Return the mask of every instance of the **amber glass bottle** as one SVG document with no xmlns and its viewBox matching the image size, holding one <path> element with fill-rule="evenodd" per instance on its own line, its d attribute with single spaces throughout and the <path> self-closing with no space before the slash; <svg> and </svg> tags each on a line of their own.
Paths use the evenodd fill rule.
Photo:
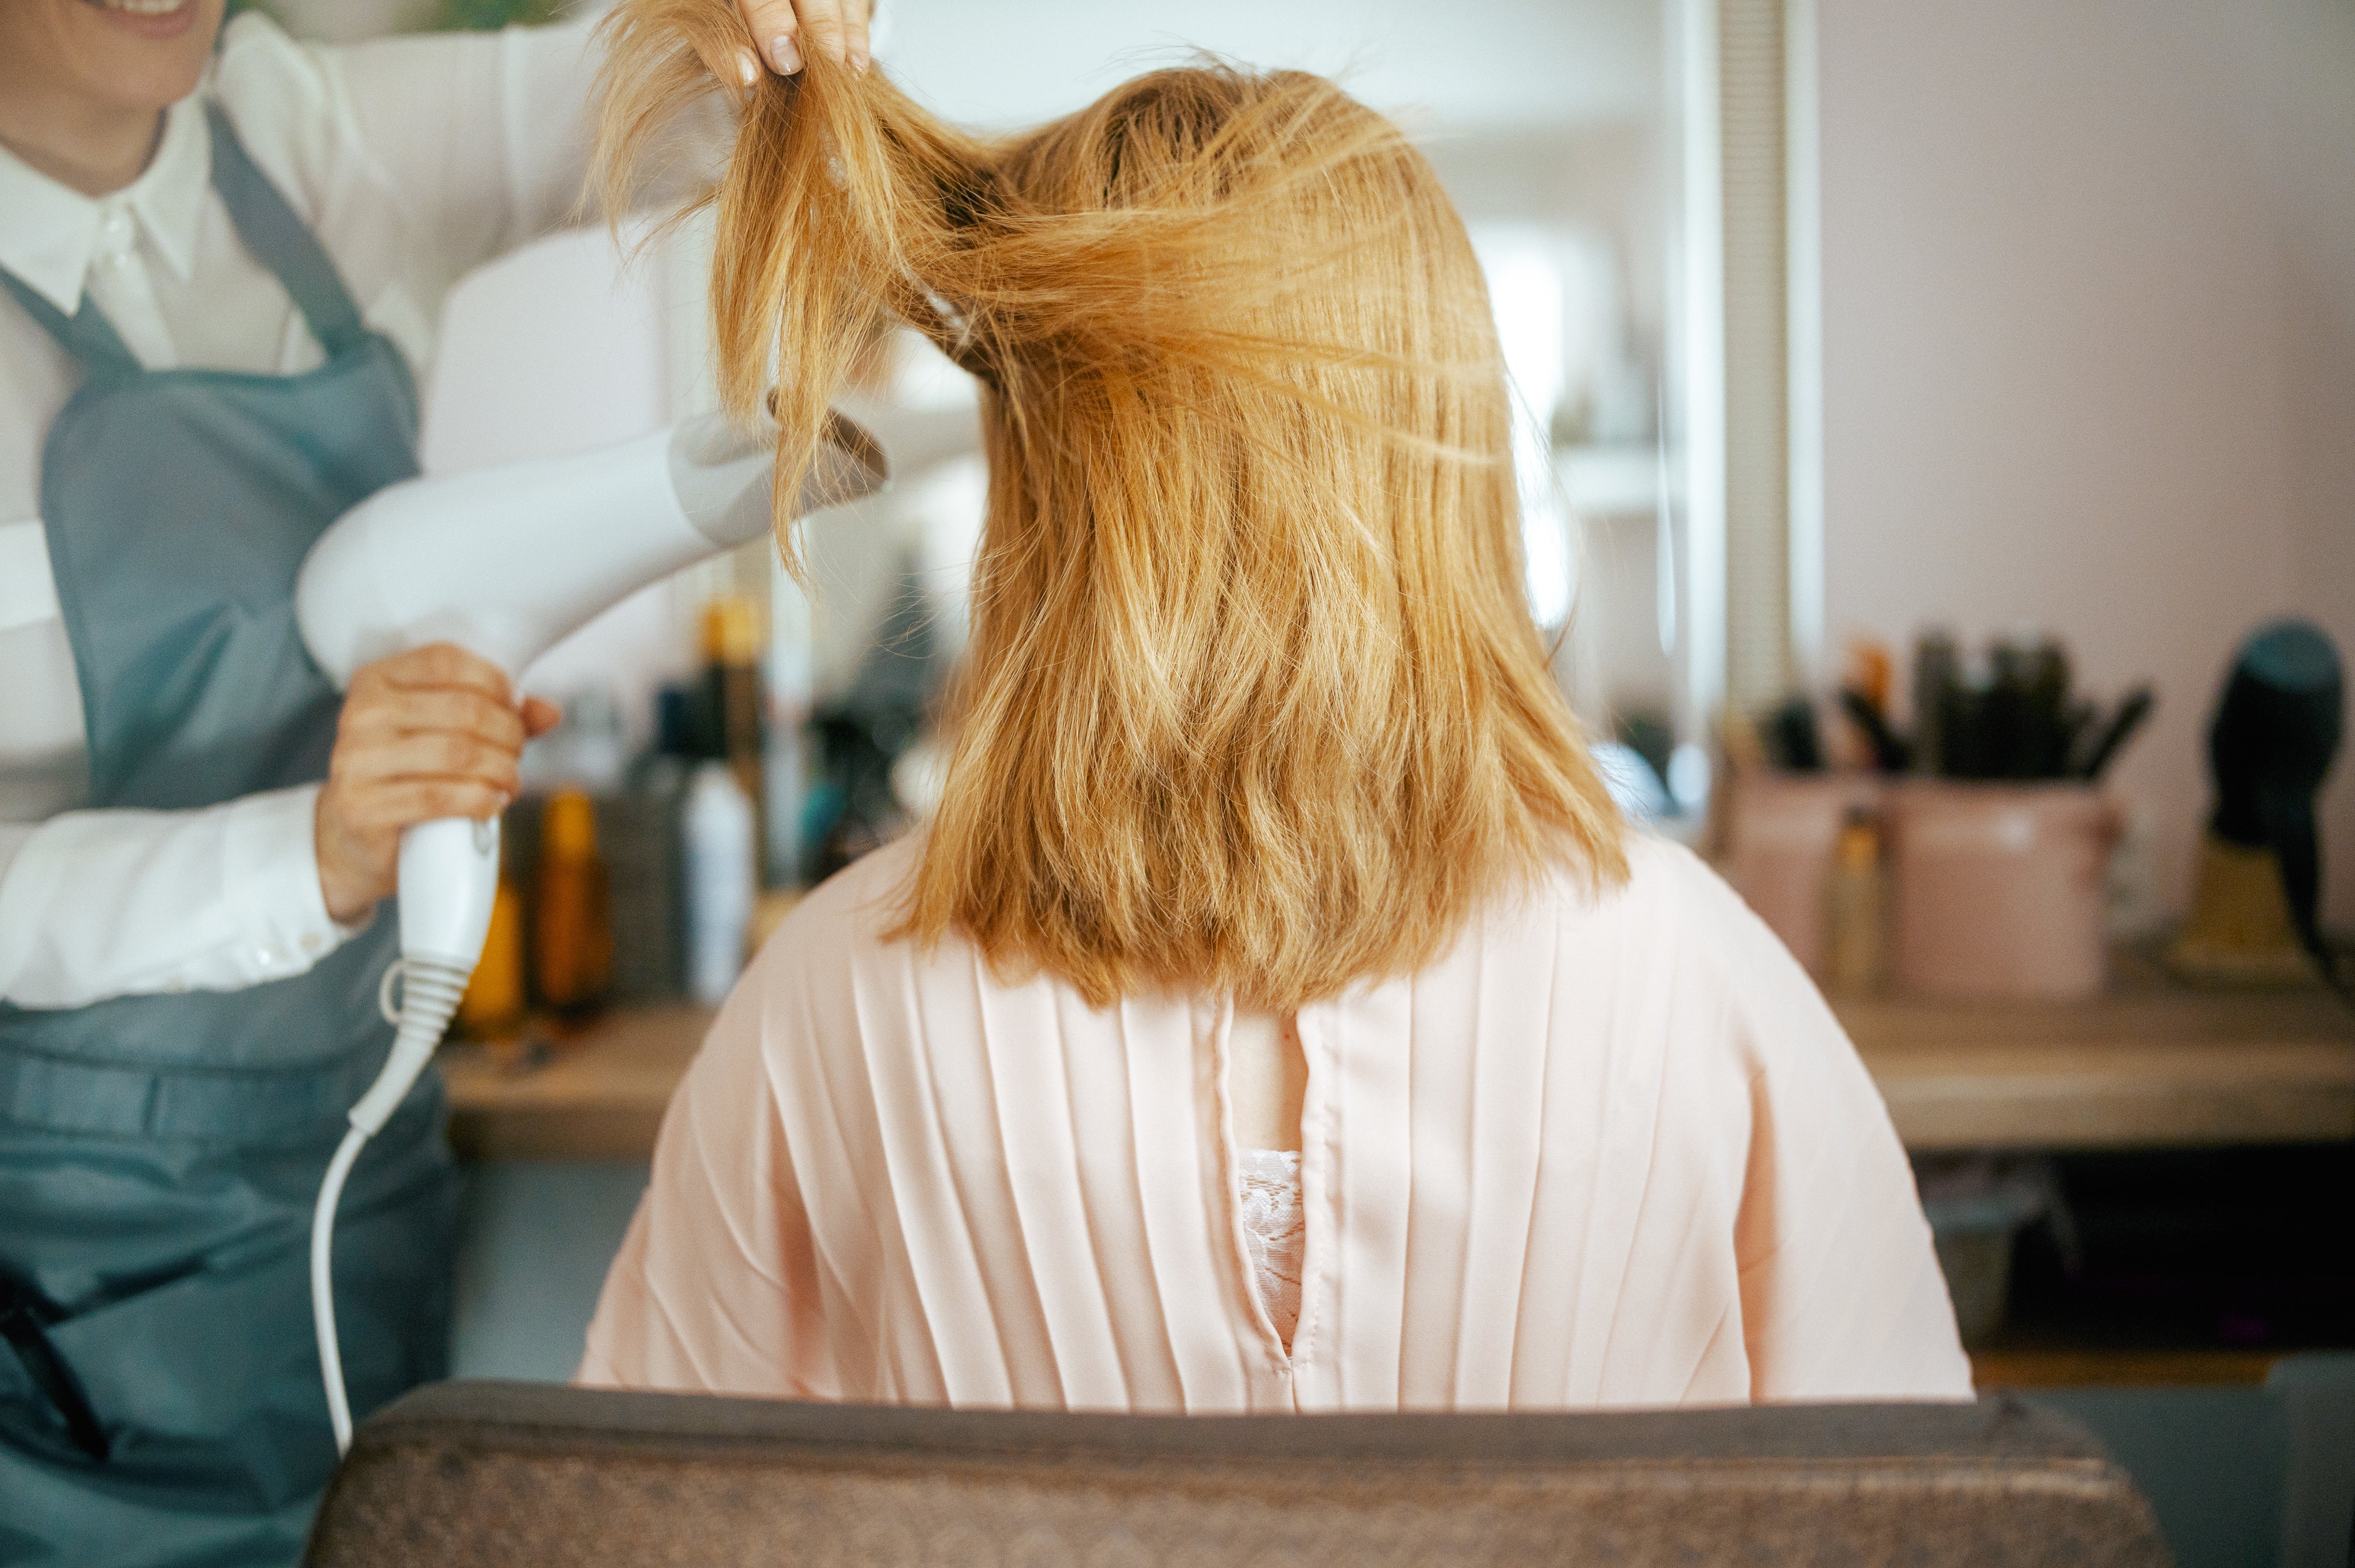
<svg viewBox="0 0 2355 1568">
<path fill-rule="evenodd" d="M 761 846 L 767 844 L 765 768 L 765 699 L 760 666 L 762 639 L 759 610 L 751 600 L 738 594 L 717 599 L 705 607 L 702 622 L 702 645 L 721 756 L 754 808 L 755 873 L 761 865 Z"/>
<path fill-rule="evenodd" d="M 1882 976 L 1886 895 L 1880 823 L 1868 811 L 1851 811 L 1838 836 L 1828 891 L 1826 989 L 1842 994 L 1866 993 L 1877 988 Z"/>
<path fill-rule="evenodd" d="M 512 878 L 503 869 L 496 893 L 484 951 L 459 1005 L 458 1024 L 471 1039 L 501 1044 L 515 1039 L 521 1032 L 527 1010 L 527 992 L 522 897 Z"/>
<path fill-rule="evenodd" d="M 534 978 L 541 1002 L 559 1022 L 581 1022 L 597 1014 L 607 999 L 612 980 L 613 950 L 608 873 L 598 849 L 594 807 L 589 796 L 578 790 L 564 790 L 549 799 L 542 818 L 539 855 L 534 885 L 532 944 Z"/>
</svg>

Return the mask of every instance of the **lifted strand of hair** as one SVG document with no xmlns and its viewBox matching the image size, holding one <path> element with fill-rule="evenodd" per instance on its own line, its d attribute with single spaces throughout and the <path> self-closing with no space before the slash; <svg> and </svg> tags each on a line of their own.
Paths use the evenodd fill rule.
<svg viewBox="0 0 2355 1568">
<path fill-rule="evenodd" d="M 1625 875 L 1622 827 L 1559 691 L 1525 599 L 1504 364 L 1470 240 L 1429 164 L 1393 125 L 1317 77 L 1209 63 L 1149 73 L 1038 131 L 985 139 L 942 123 L 877 69 L 859 74 L 814 53 L 802 73 L 742 90 L 734 155 L 714 193 L 713 331 L 726 406 L 747 414 L 775 387 L 781 556 L 800 569 L 789 508 L 824 437 L 831 399 L 881 336 L 905 322 L 980 378 L 988 483 L 967 651 L 945 718 L 951 760 L 896 934 L 928 942 L 957 931 L 1004 973 L 1053 972 L 1093 1005 L 1165 988 L 1207 990 L 1278 1011 L 1429 962 L 1493 901 L 1565 864 L 1599 887 Z M 731 7 L 703 0 L 624 0 L 604 25 L 609 57 L 599 164 L 615 211 L 670 115 L 733 77 L 746 37 Z"/>
</svg>

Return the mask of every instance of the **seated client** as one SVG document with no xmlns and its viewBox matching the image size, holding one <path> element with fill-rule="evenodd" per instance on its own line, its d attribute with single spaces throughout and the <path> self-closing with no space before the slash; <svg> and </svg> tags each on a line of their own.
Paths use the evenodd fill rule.
<svg viewBox="0 0 2355 1568">
<path fill-rule="evenodd" d="M 883 79 L 812 58 L 799 80 L 749 88 L 736 154 L 719 196 L 715 313 L 726 387 L 749 414 L 779 365 L 780 494 L 795 494 L 837 385 L 885 324 L 910 322 L 980 378 L 990 480 L 968 657 L 949 712 L 946 790 L 928 824 L 833 878 L 799 905 L 739 984 L 668 1112 L 646 1192 L 602 1291 L 580 1376 L 592 1383 L 855 1401 L 1176 1412 L 1561 1407 L 1970 1395 L 1969 1372 L 1905 1160 L 1871 1081 L 1809 980 L 1735 895 L 1688 852 L 1622 825 L 1558 691 L 1523 597 L 1507 387 L 1480 270 L 1433 170 L 1392 125 L 1317 77 L 1207 67 L 1154 72 L 1035 133 L 984 142 L 945 128 Z M 705 69 L 742 46 L 723 6 L 632 0 L 615 16 L 608 156 L 615 179 Z"/>
</svg>

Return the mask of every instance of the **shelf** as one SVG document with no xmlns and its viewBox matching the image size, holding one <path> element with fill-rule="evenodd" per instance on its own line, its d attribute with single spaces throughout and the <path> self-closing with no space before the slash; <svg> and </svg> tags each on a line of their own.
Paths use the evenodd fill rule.
<svg viewBox="0 0 2355 1568">
<path fill-rule="evenodd" d="M 442 1052 L 441 1064 L 451 1107 L 450 1138 L 462 1160 L 641 1160 L 650 1155 L 664 1111 L 709 1025 L 711 1012 L 685 1003 L 617 1009 L 574 1038 L 553 1044 L 517 1067 L 480 1044 L 456 1044 Z"/>
<path fill-rule="evenodd" d="M 2009 1348 L 1998 1345 L 1970 1351 L 1974 1384 L 1983 1392 L 2004 1387 L 2021 1389 L 2072 1387 L 2171 1385 L 2245 1386 L 2262 1384 L 2283 1351 L 2212 1349 L 2109 1349 L 2059 1345 Z"/>
<path fill-rule="evenodd" d="M 1890 997 L 1836 1001 L 1835 1007 L 1882 1093 L 1901 1138 L 1916 1151 L 1983 1148 L 2078 1150 L 2178 1148 L 2355 1139 L 2355 1018 L 2325 993 L 2221 994 L 2148 981 L 2085 1004 L 1953 1006 Z M 454 1145 L 464 1159 L 645 1159 L 664 1109 L 708 1027 L 709 1012 L 685 1004 L 619 1010 L 527 1071 L 508 1071 L 481 1047 L 455 1046 L 444 1054 Z"/>
<path fill-rule="evenodd" d="M 1902 1139 L 1917 1151 L 1966 1149 L 2093 1150 L 2329 1141 L 2355 1139 L 2355 1017 L 2325 991 L 2212 992 L 2145 980 L 2084 1003 L 1957 1005 L 1882 997 L 1835 1001 L 1836 1011 L 1881 1089 Z"/>
</svg>

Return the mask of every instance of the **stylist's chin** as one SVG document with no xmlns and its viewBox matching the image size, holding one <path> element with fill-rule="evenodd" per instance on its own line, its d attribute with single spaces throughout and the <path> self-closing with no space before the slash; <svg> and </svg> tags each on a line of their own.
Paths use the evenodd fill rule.
<svg viewBox="0 0 2355 1568">
<path fill-rule="evenodd" d="M 7 0 L 0 5 L 0 58 L 38 59 L 77 96 L 125 108 L 163 108 L 194 92 L 207 67 L 222 24 L 226 0 Z"/>
</svg>

